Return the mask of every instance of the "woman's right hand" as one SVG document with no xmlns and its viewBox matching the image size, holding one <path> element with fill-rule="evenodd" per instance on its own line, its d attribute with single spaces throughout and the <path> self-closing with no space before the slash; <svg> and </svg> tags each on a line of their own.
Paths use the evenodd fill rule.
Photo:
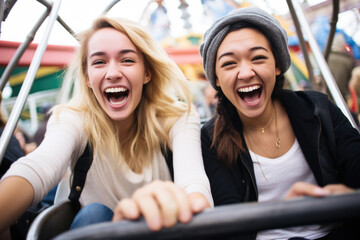
<svg viewBox="0 0 360 240">
<path fill-rule="evenodd" d="M 179 221 L 185 223 L 190 221 L 193 214 L 201 211 L 210 206 L 205 197 L 200 193 L 192 193 L 187 195 L 183 189 L 172 182 L 155 181 L 135 191 L 131 198 L 123 199 L 118 203 L 114 213 L 113 221 L 119 221 L 125 219 L 133 220 L 138 219 L 142 215 L 143 215 L 148 226 L 151 230 L 155 231 L 159 230 L 163 227 L 171 227 Z"/>
</svg>

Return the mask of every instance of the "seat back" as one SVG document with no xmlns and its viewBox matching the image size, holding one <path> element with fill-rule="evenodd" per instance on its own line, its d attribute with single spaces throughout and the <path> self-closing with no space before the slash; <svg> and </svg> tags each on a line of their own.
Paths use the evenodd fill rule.
<svg viewBox="0 0 360 240">
<path fill-rule="evenodd" d="M 27 240 L 46 240 L 51 239 L 69 229 L 74 218 L 77 212 L 75 207 L 73 203 L 69 200 L 65 200 L 54 205 L 48 208 L 39 214 L 31 225 L 27 235 Z"/>
</svg>

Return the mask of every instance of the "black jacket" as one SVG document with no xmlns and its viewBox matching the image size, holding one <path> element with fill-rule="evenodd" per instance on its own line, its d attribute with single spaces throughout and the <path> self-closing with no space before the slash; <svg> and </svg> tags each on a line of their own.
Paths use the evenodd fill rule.
<svg viewBox="0 0 360 240">
<path fill-rule="evenodd" d="M 313 91 L 303 91 L 295 92 L 286 90 L 282 90 L 278 97 L 285 109 L 289 117 L 293 130 L 308 163 L 319 185 L 323 186 L 334 183 L 342 183 L 352 188 L 360 188 L 360 136 L 358 131 L 354 128 L 343 114 L 340 109 L 331 102 L 325 94 Z M 233 114 L 233 119 L 232 124 L 241 134 L 246 152 L 241 152 L 237 160 L 229 167 L 224 166 L 217 157 L 216 149 L 210 147 L 212 143 L 215 119 L 213 118 L 202 127 L 201 133 L 202 147 L 205 169 L 209 179 L 215 206 L 242 202 L 257 201 L 258 195 L 256 182 L 252 160 L 248 152 L 242 132 L 242 124 L 238 114 Z M 249 238 L 253 239 L 255 235 Z"/>
</svg>

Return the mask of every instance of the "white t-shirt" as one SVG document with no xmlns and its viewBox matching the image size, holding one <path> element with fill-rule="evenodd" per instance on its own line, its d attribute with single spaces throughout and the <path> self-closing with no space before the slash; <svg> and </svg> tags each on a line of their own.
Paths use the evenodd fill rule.
<svg viewBox="0 0 360 240">
<path fill-rule="evenodd" d="M 38 202 L 55 186 L 60 182 L 69 167 L 72 168 L 83 152 L 87 143 L 87 137 L 84 131 L 82 113 L 70 110 L 65 110 L 60 113 L 57 120 L 53 115 L 49 120 L 45 136 L 43 141 L 37 149 L 33 152 L 15 162 L 3 177 L 20 176 L 28 180 L 34 188 L 35 195 L 33 205 Z M 102 159 L 95 153 L 91 167 L 88 172 L 84 188 L 80 198 L 80 202 L 82 206 L 95 202 L 102 203 L 114 210 L 119 200 L 126 197 L 130 197 L 136 189 L 156 179 L 165 180 L 171 180 L 166 162 L 160 150 L 155 152 L 150 166 L 144 169 L 141 174 L 134 173 L 122 159 L 119 168 L 115 162 L 107 159 Z M 201 152 L 200 133 L 200 122 L 199 115 L 193 110 L 189 117 L 183 116 L 172 127 L 170 134 L 173 150 L 174 182 L 184 188 L 187 193 L 199 192 L 205 195 L 209 202 L 213 207 L 213 202 L 210 189 L 210 185 L 204 169 Z"/>
<path fill-rule="evenodd" d="M 317 184 L 316 180 L 304 156 L 297 139 L 296 138 L 294 143 L 290 150 L 282 156 L 274 159 L 266 158 L 249 151 L 253 162 L 254 168 L 258 191 L 258 196 L 259 202 L 283 200 L 287 192 L 294 183 L 300 181 L 315 184 Z M 331 229 L 331 227 L 327 225 L 313 225 L 309 226 L 304 226 L 281 229 L 275 229 L 257 232 L 257 240 L 282 239 L 288 239 L 292 237 L 303 237 L 309 239 L 314 239 L 322 237 L 329 233 Z"/>
</svg>

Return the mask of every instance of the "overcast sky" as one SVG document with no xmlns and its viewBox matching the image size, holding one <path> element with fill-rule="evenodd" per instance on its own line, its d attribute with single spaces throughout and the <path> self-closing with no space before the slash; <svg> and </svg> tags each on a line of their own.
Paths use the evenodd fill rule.
<svg viewBox="0 0 360 240">
<path fill-rule="evenodd" d="M 4 40 L 22 42 L 45 10 L 44 6 L 35 0 L 17 0 L 6 21 L 2 23 L 0 39 Z M 94 19 L 99 16 L 112 0 L 61 0 L 61 5 L 59 14 L 64 21 L 77 33 L 89 27 Z M 150 0 L 121 0 L 111 9 L 108 15 L 128 18 L 138 22 L 145 8 Z M 168 15 L 171 22 L 171 36 L 178 37 L 186 33 L 186 29 L 182 28 L 183 24 L 183 20 L 181 20 L 181 12 L 178 8 L 179 0 L 165 0 L 164 4 L 168 11 Z M 189 4 L 188 10 L 191 16 L 191 22 L 193 26 L 192 31 L 196 33 L 201 33 L 209 26 L 210 22 L 205 20 L 202 14 L 203 10 L 201 0 L 186 0 Z M 62 45 L 76 45 L 77 41 L 56 21 L 49 39 L 49 44 Z M 288 10 L 286 0 L 249 0 L 254 4 L 262 8 L 273 7 L 276 5 L 275 11 L 279 14 L 285 14 Z M 355 26 L 357 22 L 354 14 L 347 13 L 345 17 L 339 18 L 338 27 L 343 28 L 348 28 L 350 32 L 354 29 L 360 32 L 359 26 Z M 38 32 L 35 37 L 34 42 L 39 42 L 47 25 L 46 20 Z M 354 34 L 357 35 L 355 41 L 360 45 L 360 34 Z M 310 2 L 316 3 L 324 0 L 307 0 Z M 150 11 L 156 7 L 155 3 L 150 6 Z M 146 19 L 140 23 L 147 25 Z"/>
</svg>

